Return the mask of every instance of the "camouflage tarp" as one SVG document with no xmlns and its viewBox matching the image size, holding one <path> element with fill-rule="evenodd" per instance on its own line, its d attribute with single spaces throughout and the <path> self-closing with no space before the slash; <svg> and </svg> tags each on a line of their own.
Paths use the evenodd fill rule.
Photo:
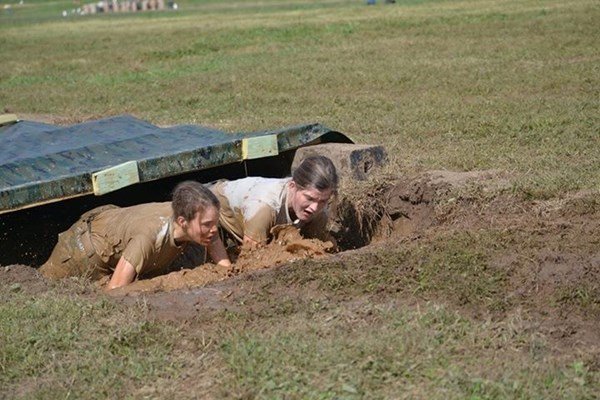
<svg viewBox="0 0 600 400">
<path fill-rule="evenodd" d="M 137 170 L 136 182 L 148 182 L 166 177 L 242 161 L 248 158 L 261 157 L 261 150 L 252 150 L 269 139 L 273 143 L 270 149 L 276 154 L 310 144 L 325 142 L 353 143 L 348 137 L 318 124 L 312 124 L 283 128 L 278 130 L 248 133 L 228 133 L 206 127 L 194 125 L 181 125 L 165 128 L 161 128 L 130 116 L 118 116 L 64 127 L 29 121 L 22 121 L 0 127 L 0 213 L 64 199 L 98 192 L 92 181 L 97 173 L 128 162 Z M 135 182 L 125 182 L 121 187 Z"/>
</svg>

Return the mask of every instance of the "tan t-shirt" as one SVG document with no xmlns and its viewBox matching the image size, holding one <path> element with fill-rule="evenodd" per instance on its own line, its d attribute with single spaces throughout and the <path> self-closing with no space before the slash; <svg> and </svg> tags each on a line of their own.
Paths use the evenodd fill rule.
<svg viewBox="0 0 600 400">
<path fill-rule="evenodd" d="M 171 202 L 143 204 L 124 208 L 117 208 L 104 211 L 95 217 L 91 222 L 91 234 L 92 242 L 98 255 L 109 265 L 114 268 L 122 256 L 132 265 L 139 276 L 155 274 L 167 269 L 171 262 L 181 254 L 186 244 L 179 246 L 175 243 L 173 236 L 174 225 L 171 206 Z"/>
<path fill-rule="evenodd" d="M 329 235 L 326 229 L 328 218 L 327 209 L 314 216 L 311 220 L 303 223 L 292 221 L 289 215 L 287 200 L 288 183 L 291 178 L 276 179 L 276 178 L 249 177 L 231 181 L 221 180 L 211 187 L 221 204 L 219 222 L 223 227 L 241 242 L 246 235 L 254 241 L 264 243 L 269 239 L 271 228 L 276 225 L 289 224 L 294 224 L 298 226 L 302 235 L 308 238 L 316 238 L 327 241 Z"/>
</svg>

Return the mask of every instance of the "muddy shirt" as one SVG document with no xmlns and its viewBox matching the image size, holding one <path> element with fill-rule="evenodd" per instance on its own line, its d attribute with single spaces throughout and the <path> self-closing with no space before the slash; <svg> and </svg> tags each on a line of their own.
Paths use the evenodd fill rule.
<svg viewBox="0 0 600 400">
<path fill-rule="evenodd" d="M 132 265 L 139 276 L 156 274 L 169 266 L 183 251 L 185 245 L 176 245 L 173 236 L 174 225 L 171 206 L 171 202 L 143 204 L 125 208 L 117 208 L 104 211 L 95 217 L 91 222 L 91 238 L 97 254 L 101 257 L 103 261 L 114 268 L 122 256 Z"/>
<path fill-rule="evenodd" d="M 294 224 L 298 226 L 302 235 L 308 238 L 317 238 L 325 241 L 328 237 L 326 227 L 328 218 L 326 209 L 313 217 L 310 221 L 304 222 L 292 221 L 289 214 L 287 201 L 288 183 L 292 178 L 281 179 L 257 177 L 249 177 L 232 181 L 220 181 L 211 187 L 221 204 L 219 223 L 241 242 L 245 235 L 257 242 L 266 242 L 270 235 L 271 228 L 276 225 L 287 224 Z"/>
</svg>

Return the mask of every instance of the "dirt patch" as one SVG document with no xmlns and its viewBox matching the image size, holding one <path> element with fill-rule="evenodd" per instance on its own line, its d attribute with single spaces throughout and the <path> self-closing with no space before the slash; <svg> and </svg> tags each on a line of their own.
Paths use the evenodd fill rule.
<svg viewBox="0 0 600 400">
<path fill-rule="evenodd" d="M 35 295 L 36 294 L 46 292 L 52 285 L 52 283 L 45 280 L 37 270 L 31 267 L 23 265 L 12 265 L 8 266 L 0 267 L 0 280 L 5 287 L 14 292 L 24 291 L 27 293 Z"/>
<path fill-rule="evenodd" d="M 440 204 L 453 204 L 471 188 L 488 192 L 498 192 L 510 186 L 510 181 L 506 173 L 494 170 L 482 171 L 457 172 L 447 171 L 432 171 L 410 177 L 377 177 L 364 182 L 352 182 L 351 186 L 342 188 L 340 198 L 335 208 L 334 234 L 342 250 L 355 249 L 365 246 L 375 241 L 386 240 L 391 237 L 398 238 L 418 237 L 424 230 L 443 222 L 448 213 Z"/>
</svg>

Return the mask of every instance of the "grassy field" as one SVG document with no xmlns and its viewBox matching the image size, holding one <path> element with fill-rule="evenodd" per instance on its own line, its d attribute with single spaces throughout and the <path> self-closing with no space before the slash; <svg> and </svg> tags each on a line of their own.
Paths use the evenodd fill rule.
<svg viewBox="0 0 600 400">
<path fill-rule="evenodd" d="M 361 1 L 245 1 L 181 3 L 181 12 L 150 13 L 145 15 L 106 15 L 60 18 L 60 10 L 73 8 L 72 2 L 30 2 L 1 17 L 2 67 L 0 71 L 0 105 L 12 112 L 60 115 L 74 121 L 128 112 L 158 124 L 199 123 L 234 131 L 272 128 L 315 120 L 348 134 L 360 142 L 385 143 L 404 169 L 442 168 L 463 170 L 497 168 L 509 170 L 519 176 L 518 189 L 535 197 L 550 197 L 564 191 L 600 187 L 599 92 L 598 5 L 593 1 L 565 1 L 400 1 L 395 5 L 366 6 Z"/>
<path fill-rule="evenodd" d="M 463 171 L 493 169 L 507 171 L 513 179 L 508 194 L 520 200 L 562 201 L 569 193 L 600 190 L 600 6 L 593 0 L 397 0 L 396 4 L 367 5 L 361 0 L 283 0 L 181 1 L 179 11 L 61 17 L 62 11 L 76 7 L 72 1 L 25 0 L 23 5 L 2 0 L 0 14 L 0 111 L 28 115 L 49 115 L 63 123 L 128 113 L 157 124 L 197 123 L 232 131 L 259 130 L 316 121 L 352 136 L 359 143 L 385 144 L 397 174 L 443 169 Z M 91 295 L 85 284 L 71 282 L 34 294 L 13 285 L 0 285 L 0 398 L 228 398 L 347 399 L 370 398 L 506 399 L 595 398 L 600 392 L 600 359 L 578 346 L 558 352 L 531 326 L 527 312 L 505 298 L 513 277 L 489 265 L 495 253 L 525 255 L 516 262 L 526 264 L 530 252 L 549 244 L 517 231 L 481 227 L 471 232 L 450 232 L 401 249 L 377 248 L 345 263 L 311 261 L 275 274 L 273 283 L 259 281 L 262 292 L 240 299 L 237 311 L 223 311 L 189 321 L 172 323 L 150 318 L 144 302 L 129 307 Z M 566 302 L 597 324 L 600 289 L 592 284 L 552 299 L 557 303 Z M 553 248 L 594 255 L 599 243 L 593 231 L 584 247 L 573 238 L 557 241 Z M 287 286 L 316 291 L 317 297 L 277 296 L 269 292 L 269 284 L 280 289 Z M 583 205 L 598 215 L 598 197 Z M 477 310 L 476 315 L 463 311 L 463 305 Z"/>
</svg>

